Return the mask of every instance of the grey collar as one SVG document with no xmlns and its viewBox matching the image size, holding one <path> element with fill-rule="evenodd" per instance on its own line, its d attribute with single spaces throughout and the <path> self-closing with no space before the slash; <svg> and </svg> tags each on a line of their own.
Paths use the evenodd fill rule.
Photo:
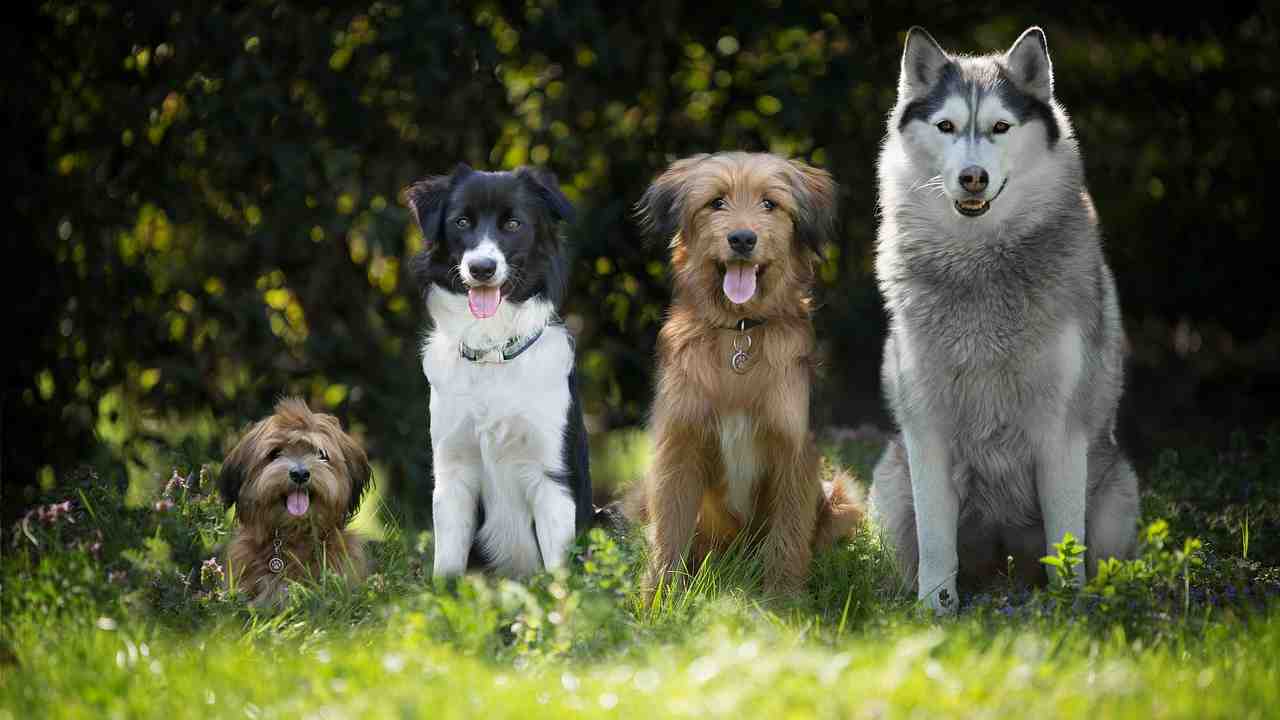
<svg viewBox="0 0 1280 720">
<path fill-rule="evenodd" d="M 545 329 L 545 325 L 532 335 L 525 337 L 513 337 L 501 345 L 496 345 L 481 349 L 471 348 L 463 342 L 459 341 L 459 351 L 461 356 L 468 361 L 479 363 L 492 363 L 501 364 L 514 359 L 531 347 L 542 335 Z"/>
</svg>

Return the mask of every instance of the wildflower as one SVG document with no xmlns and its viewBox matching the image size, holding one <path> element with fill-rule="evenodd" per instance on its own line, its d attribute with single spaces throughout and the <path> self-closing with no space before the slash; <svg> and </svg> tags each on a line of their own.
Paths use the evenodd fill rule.
<svg viewBox="0 0 1280 720">
<path fill-rule="evenodd" d="M 216 557 L 211 557 L 202 563 L 200 577 L 202 586 L 220 584 L 225 580 L 225 575 L 222 567 L 219 563 Z"/>
<path fill-rule="evenodd" d="M 157 512 L 166 512 L 174 507 L 174 502 L 167 498 L 163 498 L 154 504 L 154 510 Z"/>
<path fill-rule="evenodd" d="M 167 498 L 172 496 L 178 489 L 185 489 L 188 485 L 187 481 L 180 474 L 176 466 L 172 472 L 171 476 L 167 482 L 163 491 L 163 495 Z"/>
</svg>

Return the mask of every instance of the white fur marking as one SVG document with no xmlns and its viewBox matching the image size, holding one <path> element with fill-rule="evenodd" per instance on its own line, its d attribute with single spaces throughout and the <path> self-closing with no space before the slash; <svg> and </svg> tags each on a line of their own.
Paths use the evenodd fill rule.
<svg viewBox="0 0 1280 720">
<path fill-rule="evenodd" d="M 1063 329 L 1058 339 L 1054 358 L 1059 378 L 1059 393 L 1065 399 L 1069 399 L 1074 395 L 1082 373 L 1084 360 L 1083 337 L 1078 323 L 1072 322 Z"/>
<path fill-rule="evenodd" d="M 470 263 L 479 259 L 492 259 L 496 261 L 497 265 L 493 278 L 482 284 L 501 285 L 506 281 L 508 274 L 508 265 L 504 254 L 490 236 L 486 234 L 477 246 L 464 252 L 459 263 L 459 273 L 467 285 L 479 284 L 470 273 Z"/>
<path fill-rule="evenodd" d="M 751 417 L 745 414 L 733 414 L 720 419 L 719 436 L 720 446 L 728 492 L 728 506 L 740 522 L 746 522 L 752 518 L 754 508 L 756 485 L 761 470 L 756 452 L 755 441 L 756 426 Z"/>
</svg>

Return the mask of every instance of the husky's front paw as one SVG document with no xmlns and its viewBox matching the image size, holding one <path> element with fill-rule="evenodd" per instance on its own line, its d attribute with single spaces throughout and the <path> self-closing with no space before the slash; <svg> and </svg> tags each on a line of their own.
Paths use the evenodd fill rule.
<svg viewBox="0 0 1280 720">
<path fill-rule="evenodd" d="M 933 610 L 936 616 L 951 616 L 957 613 L 959 605 L 959 597 L 953 580 L 936 585 L 932 588 L 922 585 L 919 601 Z"/>
</svg>

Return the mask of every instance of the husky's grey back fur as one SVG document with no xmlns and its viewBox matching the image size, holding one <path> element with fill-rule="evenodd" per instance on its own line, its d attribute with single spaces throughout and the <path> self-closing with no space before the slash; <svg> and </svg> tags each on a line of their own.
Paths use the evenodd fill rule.
<svg viewBox="0 0 1280 720">
<path fill-rule="evenodd" d="M 1047 543 L 1037 461 L 1057 422 L 1088 439 L 1086 541 L 1092 556 L 1126 556 L 1132 551 L 1137 508 L 1135 476 L 1114 445 L 1113 425 L 1122 386 L 1125 341 L 1114 281 L 1103 256 L 1096 214 L 1085 185 L 1083 166 L 1069 118 L 1052 96 L 1052 73 L 1042 32 L 1033 28 L 1006 54 L 978 57 L 948 57 L 925 32 L 913 28 L 904 55 L 898 102 L 891 114 L 878 168 L 881 215 L 875 269 L 891 323 L 881 372 L 885 396 L 900 427 L 933 427 L 946 444 L 947 472 L 959 500 L 958 543 L 960 575 L 978 582 L 1003 569 L 1010 554 L 1023 578 L 1038 578 Z M 875 472 L 871 500 L 887 540 L 895 547 L 904 580 L 915 583 L 918 562 L 914 475 L 900 438 L 890 445 Z M 1004 164 L 992 170 L 1001 188 L 977 196 L 988 201 L 978 217 L 962 216 L 958 203 L 973 195 L 942 174 L 952 165 L 983 162 Z M 1008 117 L 1016 131 L 993 131 L 979 124 L 982 117 Z M 936 124 L 947 137 L 935 137 L 933 123 L 947 106 L 959 113 L 951 125 Z M 919 588 L 923 600 L 938 588 Z M 1029 35 L 1040 47 L 1022 48 Z"/>
</svg>

